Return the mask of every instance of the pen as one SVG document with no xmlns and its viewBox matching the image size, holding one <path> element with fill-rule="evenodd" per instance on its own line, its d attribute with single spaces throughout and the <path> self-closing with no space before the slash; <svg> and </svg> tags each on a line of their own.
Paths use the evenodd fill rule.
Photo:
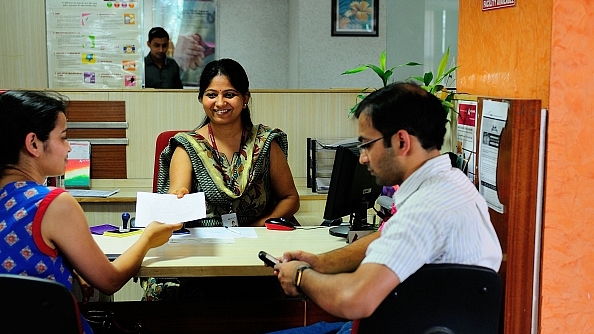
<svg viewBox="0 0 594 334">
<path fill-rule="evenodd" d="M 231 232 L 233 232 L 233 233 L 241 235 L 241 233 L 235 230 L 228 227 L 229 226 L 224 226 L 225 228 Z"/>
</svg>

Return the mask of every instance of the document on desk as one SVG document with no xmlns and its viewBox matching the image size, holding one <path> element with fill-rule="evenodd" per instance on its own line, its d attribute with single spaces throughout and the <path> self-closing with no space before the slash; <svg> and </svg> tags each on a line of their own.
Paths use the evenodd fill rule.
<svg viewBox="0 0 594 334">
<path fill-rule="evenodd" d="M 205 197 L 203 192 L 187 194 L 180 198 L 172 194 L 161 194 L 145 192 L 137 192 L 135 227 L 146 227 L 151 221 L 159 221 L 165 223 L 173 223 L 190 221 L 206 217 L 206 210 Z"/>
<path fill-rule="evenodd" d="M 191 234 L 175 235 L 170 238 L 169 243 L 234 243 L 236 238 L 257 238 L 257 234 L 254 228 L 250 227 L 238 227 L 234 228 L 216 227 L 201 227 L 197 228 L 188 228 Z"/>
</svg>

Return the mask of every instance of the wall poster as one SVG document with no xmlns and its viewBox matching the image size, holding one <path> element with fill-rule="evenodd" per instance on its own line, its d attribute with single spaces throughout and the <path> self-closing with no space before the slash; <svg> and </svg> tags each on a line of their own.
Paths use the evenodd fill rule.
<svg viewBox="0 0 594 334">
<path fill-rule="evenodd" d="M 502 132 L 506 125 L 507 121 L 509 107 L 509 103 L 484 99 L 481 116 L 481 129 L 479 145 L 479 169 L 478 173 L 479 181 L 479 192 L 486 200 L 489 207 L 499 213 L 504 213 L 504 207 L 499 198 L 499 191 L 497 187 L 497 171 L 499 147 Z"/>
<path fill-rule="evenodd" d="M 140 89 L 142 85 L 142 71 L 143 67 L 142 46 L 144 42 L 141 37 L 142 27 L 142 0 L 46 0 L 47 49 L 48 53 L 48 79 L 50 88 L 72 88 L 95 89 L 111 88 L 124 89 Z"/>
<path fill-rule="evenodd" d="M 153 27 L 163 27 L 168 33 L 170 37 L 170 48 L 167 54 L 174 59 L 180 67 L 181 80 L 184 87 L 198 87 L 201 74 L 205 65 L 215 59 L 217 0 L 152 0 L 152 17 L 145 18 L 145 33 L 142 40 L 146 43 L 148 31 Z M 145 0 L 145 6 L 149 6 L 151 1 Z M 149 52 L 147 48 L 145 55 Z"/>
<path fill-rule="evenodd" d="M 476 171 L 476 162 L 477 150 L 476 146 L 477 116 L 477 101 L 467 100 L 457 100 L 457 106 L 458 120 L 457 127 L 458 155 L 462 160 L 459 166 L 467 175 L 471 182 L 475 183 Z"/>
</svg>

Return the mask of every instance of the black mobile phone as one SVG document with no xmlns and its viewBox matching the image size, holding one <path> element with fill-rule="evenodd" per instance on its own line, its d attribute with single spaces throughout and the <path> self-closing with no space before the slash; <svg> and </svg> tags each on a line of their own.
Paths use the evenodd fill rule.
<svg viewBox="0 0 594 334">
<path fill-rule="evenodd" d="M 269 254 L 264 251 L 260 251 L 258 254 L 258 257 L 266 264 L 271 267 L 272 267 L 276 266 L 274 265 L 281 262 L 276 258 Z"/>
</svg>

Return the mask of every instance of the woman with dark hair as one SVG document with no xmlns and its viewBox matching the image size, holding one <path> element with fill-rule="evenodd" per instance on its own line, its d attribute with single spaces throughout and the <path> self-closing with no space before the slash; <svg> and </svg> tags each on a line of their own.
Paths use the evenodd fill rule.
<svg viewBox="0 0 594 334">
<path fill-rule="evenodd" d="M 30 91 L 7 91 L 0 94 L 0 131 L 5 138 L 0 142 L 0 241 L 0 273 L 33 276 L 59 282 L 71 290 L 75 269 L 78 276 L 104 293 L 110 295 L 120 289 L 131 277 L 137 273 L 148 250 L 166 243 L 174 230 L 179 229 L 181 224 L 164 224 L 156 222 L 149 224 L 140 237 L 129 249 L 111 263 L 91 236 L 84 212 L 76 200 L 63 189 L 44 186 L 47 176 L 64 175 L 70 145 L 66 137 L 67 125 L 66 116 L 67 100 L 57 93 Z M 83 318 L 82 325 L 85 333 L 93 333 L 89 325 Z"/>
<path fill-rule="evenodd" d="M 205 192 L 207 215 L 205 219 L 186 223 L 185 227 L 210 226 L 222 226 L 224 222 L 237 222 L 239 226 L 264 226 L 265 220 L 271 217 L 283 217 L 290 220 L 299 208 L 299 196 L 287 160 L 288 143 L 286 134 L 278 129 L 274 129 L 262 124 L 253 125 L 248 104 L 250 99 L 249 82 L 246 72 L 239 63 L 231 59 L 219 59 L 207 64 L 201 75 L 198 99 L 202 104 L 206 115 L 202 124 L 190 133 L 179 133 L 171 139 L 169 145 L 161 154 L 158 184 L 158 193 L 177 194 L 179 198 L 185 194 L 200 191 Z"/>
</svg>

